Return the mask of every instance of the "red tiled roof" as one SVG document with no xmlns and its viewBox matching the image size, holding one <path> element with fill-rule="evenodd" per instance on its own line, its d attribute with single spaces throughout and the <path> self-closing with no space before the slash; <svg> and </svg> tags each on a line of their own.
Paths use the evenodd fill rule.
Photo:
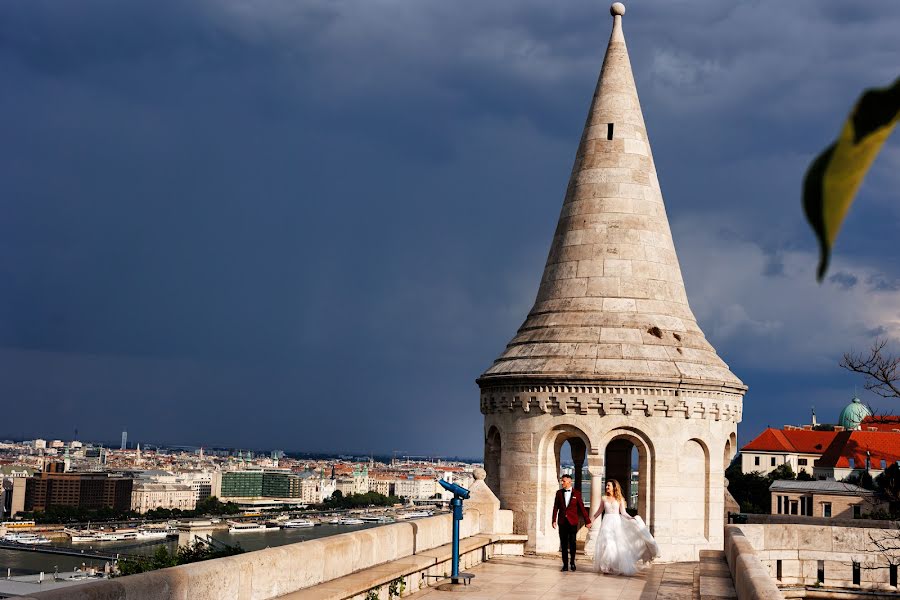
<svg viewBox="0 0 900 600">
<path fill-rule="evenodd" d="M 779 430 L 772 428 L 768 428 L 740 450 L 745 451 L 784 452 L 791 452 L 807 454 L 820 454 L 824 453 L 838 433 L 831 431 L 821 431 L 798 429 Z"/>
<path fill-rule="evenodd" d="M 889 415 L 891 416 L 866 416 L 860 424 L 861 429 L 865 431 L 873 428 L 879 431 L 896 432 L 900 429 L 900 416 Z"/>
<path fill-rule="evenodd" d="M 850 468 L 849 459 L 854 458 L 854 468 L 865 468 L 867 453 L 870 461 L 870 469 L 881 470 L 881 460 L 885 460 L 887 466 L 900 460 L 900 433 L 896 433 L 881 431 L 844 431 L 837 434 L 834 440 L 825 453 L 816 463 L 816 467 Z"/>
</svg>

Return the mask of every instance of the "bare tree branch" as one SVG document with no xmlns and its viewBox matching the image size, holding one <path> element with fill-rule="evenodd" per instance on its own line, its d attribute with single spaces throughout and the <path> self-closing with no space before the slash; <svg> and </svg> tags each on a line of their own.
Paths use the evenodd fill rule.
<svg viewBox="0 0 900 600">
<path fill-rule="evenodd" d="M 886 350 L 887 339 L 879 339 L 874 342 L 869 352 L 865 353 L 845 353 L 840 363 L 841 368 L 864 375 L 864 388 L 884 398 L 900 398 L 900 356 L 894 356 Z"/>
</svg>

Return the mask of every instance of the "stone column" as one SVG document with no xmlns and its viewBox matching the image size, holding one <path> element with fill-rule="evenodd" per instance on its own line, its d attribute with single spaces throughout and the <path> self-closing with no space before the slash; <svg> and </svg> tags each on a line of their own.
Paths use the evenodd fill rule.
<svg viewBox="0 0 900 600">
<path fill-rule="evenodd" d="M 593 455 L 588 457 L 588 466 L 591 476 L 590 512 L 592 516 L 599 510 L 604 492 L 603 488 L 604 470 L 603 459 L 602 455 Z"/>
<path fill-rule="evenodd" d="M 574 465 L 573 480 L 574 488 L 580 492 L 582 490 L 584 463 L 585 463 L 586 449 L 585 443 L 580 438 L 572 438 L 568 440 L 570 444 L 571 453 Z"/>
<path fill-rule="evenodd" d="M 600 504 L 603 500 L 603 456 L 599 454 L 595 454 L 587 457 L 588 465 L 588 469 L 591 474 L 591 506 L 587 509 L 591 514 L 591 518 L 594 522 L 591 527 L 584 543 L 584 552 L 586 556 L 594 556 L 594 542 L 596 538 L 596 528 L 599 524 L 594 519 L 594 515 L 600 508 Z"/>
</svg>

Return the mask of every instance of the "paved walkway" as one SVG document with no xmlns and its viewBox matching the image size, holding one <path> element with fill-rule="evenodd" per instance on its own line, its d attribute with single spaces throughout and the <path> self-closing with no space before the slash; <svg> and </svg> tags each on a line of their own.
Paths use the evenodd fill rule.
<svg viewBox="0 0 900 600">
<path fill-rule="evenodd" d="M 697 563 L 656 564 L 634 577 L 600 575 L 587 571 L 588 562 L 581 563 L 577 572 L 560 572 L 561 563 L 558 558 L 530 557 L 496 557 L 467 571 L 475 575 L 470 590 L 465 592 L 443 591 L 433 588 L 424 589 L 410 596 L 411 600 L 653 600 L 693 600 L 695 571 L 699 573 Z"/>
</svg>

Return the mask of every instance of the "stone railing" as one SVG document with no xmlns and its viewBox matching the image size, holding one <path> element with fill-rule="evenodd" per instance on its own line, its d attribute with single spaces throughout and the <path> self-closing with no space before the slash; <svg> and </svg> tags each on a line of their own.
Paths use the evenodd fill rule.
<svg viewBox="0 0 900 600">
<path fill-rule="evenodd" d="M 738 600 L 783 600 L 784 596 L 774 583 L 767 570 L 760 561 L 755 549 L 739 527 L 728 524 L 725 528 L 725 555 L 737 595 Z"/>
<path fill-rule="evenodd" d="M 791 587 L 806 590 L 805 596 L 811 597 L 822 590 L 837 590 L 874 593 L 880 591 L 896 592 L 898 587 L 891 584 L 891 562 L 897 562 L 892 551 L 882 552 L 878 546 L 895 547 L 900 537 L 897 523 L 888 521 L 854 520 L 815 522 L 794 517 L 794 522 L 780 520 L 766 524 L 741 524 L 740 529 L 755 549 L 761 563 L 769 576 L 791 596 L 797 595 L 795 590 L 787 591 Z"/>
<path fill-rule="evenodd" d="M 191 564 L 38 593 L 28 598 L 44 600 L 215 600 L 223 598 L 238 600 L 268 600 L 276 598 L 331 600 L 378 597 L 387 599 L 417 590 L 449 572 L 452 515 L 445 515 L 408 521 Z M 471 488 L 472 494 L 460 526 L 462 567 L 472 566 L 495 554 L 522 554 L 525 537 L 512 535 L 512 513 L 499 510 L 499 503 L 484 483 L 483 473 Z"/>
</svg>

